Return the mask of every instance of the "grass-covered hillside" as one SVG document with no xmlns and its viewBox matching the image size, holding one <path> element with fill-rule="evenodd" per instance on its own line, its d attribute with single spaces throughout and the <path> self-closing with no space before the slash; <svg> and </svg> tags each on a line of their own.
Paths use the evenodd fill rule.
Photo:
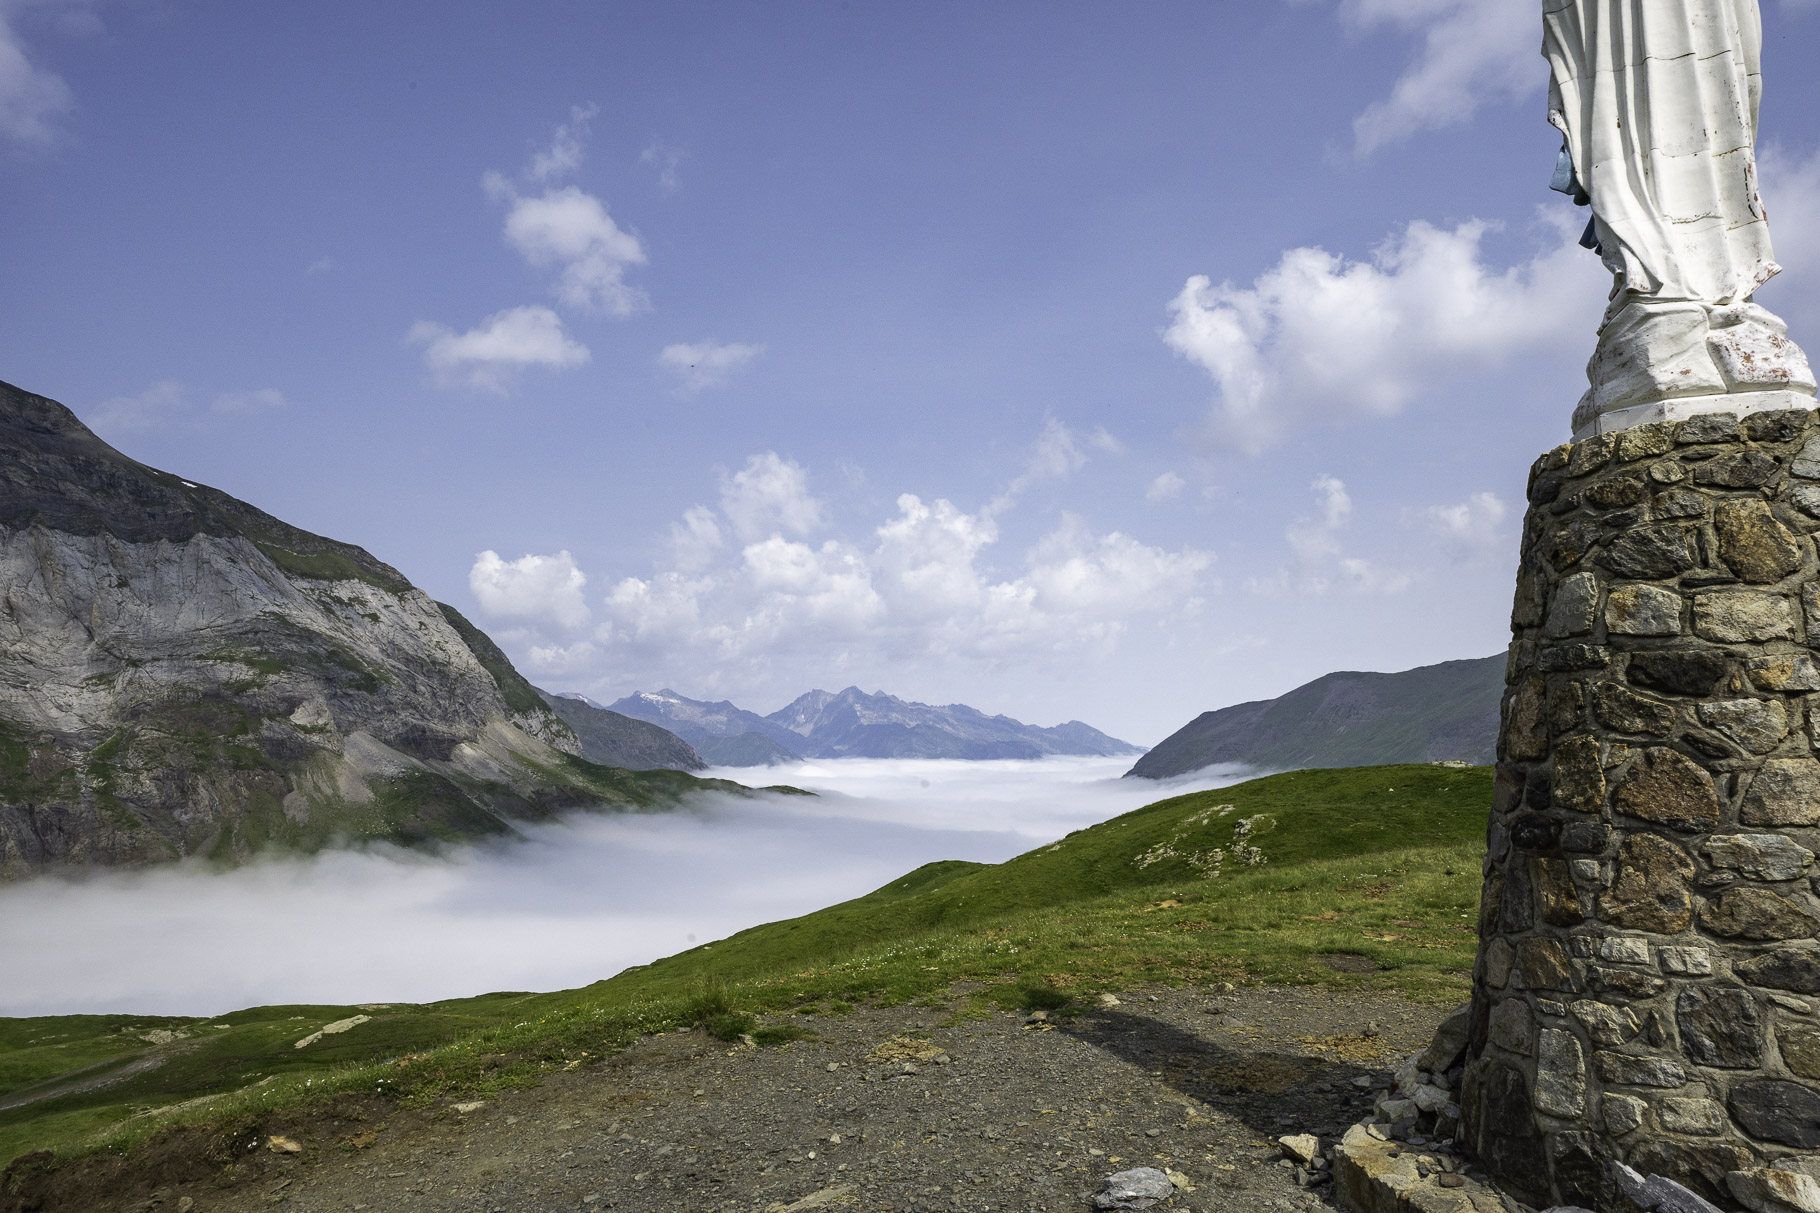
<svg viewBox="0 0 1820 1213">
<path fill-rule="evenodd" d="M 846 1013 L 855 1003 L 940 999 L 962 1015 L 995 1005 L 1058 1005 L 1069 997 L 1146 982 L 1277 982 L 1397 990 L 1420 1000 L 1458 1000 L 1467 991 L 1490 771 L 1422 765 L 1303 771 L 1161 801 L 997 865 L 950 862 L 927 865 L 866 896 L 795 919 L 760 926 L 577 990 L 546 994 L 496 994 L 429 1005 L 263 1007 L 207 1019 L 84 1015 L 0 1021 L 0 1162 L 47 1147 L 66 1155 L 123 1147 L 174 1124 L 205 1123 L 238 1130 L 308 1117 L 310 1104 L 351 1092 L 432 1107 L 596 1060 L 647 1033 L 700 1022 L 730 1038 L 745 1030 L 763 1043 L 813 1031 L 816 1016 Z"/>
</svg>

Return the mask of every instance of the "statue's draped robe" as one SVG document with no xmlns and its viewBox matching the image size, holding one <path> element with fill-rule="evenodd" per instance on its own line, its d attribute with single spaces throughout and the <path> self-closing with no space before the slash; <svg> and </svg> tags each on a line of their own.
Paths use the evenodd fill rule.
<svg viewBox="0 0 1820 1213">
<path fill-rule="evenodd" d="M 1590 196 L 1603 257 L 1615 276 L 1613 312 L 1634 301 L 1696 301 L 1720 305 L 1742 302 L 1777 272 L 1757 183 L 1754 149 L 1760 90 L 1761 22 L 1756 0 L 1544 0 L 1544 54 L 1551 66 L 1549 120 L 1563 132 L 1579 181 Z"/>
</svg>

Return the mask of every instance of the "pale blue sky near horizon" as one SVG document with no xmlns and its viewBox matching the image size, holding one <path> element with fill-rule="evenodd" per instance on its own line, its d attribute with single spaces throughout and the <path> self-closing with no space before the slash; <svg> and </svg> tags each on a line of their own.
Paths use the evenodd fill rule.
<svg viewBox="0 0 1820 1213">
<path fill-rule="evenodd" d="M 1053 724 L 1073 717 L 1147 745 L 1205 709 L 1279 693 L 1333 668 L 1398 669 L 1502 648 L 1527 465 L 1565 434 L 1606 285 L 1595 259 L 1570 245 L 1584 217 L 1545 187 L 1558 139 L 1544 121 L 1539 15 L 1527 0 L 1304 0 L 1298 3 L 580 3 L 243 6 L 204 0 L 0 0 L 0 378 L 64 402 L 130 456 L 227 490 L 298 525 L 362 545 L 483 625 L 538 684 L 606 700 L 660 686 L 769 712 L 810 687 L 875 689 Z M 1772 230 L 1786 274 L 1761 294 L 1820 353 L 1820 4 L 1767 0 L 1762 152 Z"/>
</svg>

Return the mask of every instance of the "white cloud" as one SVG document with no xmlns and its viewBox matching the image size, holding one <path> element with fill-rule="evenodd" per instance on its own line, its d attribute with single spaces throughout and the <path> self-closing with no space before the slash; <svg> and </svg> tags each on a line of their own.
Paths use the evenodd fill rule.
<svg viewBox="0 0 1820 1213">
<path fill-rule="evenodd" d="M 108 399 L 95 408 L 90 416 L 91 425 L 98 430 L 122 432 L 152 429 L 166 424 L 187 413 L 189 406 L 182 384 L 167 380 L 155 384 L 136 396 L 117 396 Z"/>
<path fill-rule="evenodd" d="M 559 269 L 555 290 L 559 299 L 570 306 L 625 317 L 649 307 L 645 292 L 624 282 L 626 267 L 647 262 L 642 246 L 635 236 L 619 228 L 599 199 L 572 185 L 548 189 L 536 197 L 521 195 L 501 176 L 491 173 L 487 179 L 488 190 L 509 203 L 504 232 L 507 241 L 535 267 Z"/>
<path fill-rule="evenodd" d="M 1097 427 L 1087 440 L 1091 445 L 1107 454 L 1116 455 L 1123 455 L 1127 449 L 1120 440 L 1103 427 Z"/>
<path fill-rule="evenodd" d="M 1422 37 L 1421 49 L 1393 86 L 1389 96 L 1370 105 L 1354 121 L 1355 148 L 1362 155 L 1422 131 L 1466 123 L 1483 104 L 1522 99 L 1543 86 L 1547 73 L 1536 51 L 1540 35 L 1535 7 L 1513 0 L 1343 0 L 1340 11 L 1343 22 L 1362 31 L 1389 25 Z"/>
<path fill-rule="evenodd" d="M 1820 360 L 1820 150 L 1802 158 L 1773 143 L 1761 149 L 1762 190 L 1768 214 L 1776 259 L 1787 271 L 1768 285 L 1765 303 L 1791 321 L 1791 336 L 1806 348 L 1811 358 Z"/>
<path fill-rule="evenodd" d="M 33 5 L 30 0 L 0 0 L 0 136 L 27 143 L 48 143 L 56 137 L 55 121 L 72 109 L 73 98 L 69 88 L 59 76 L 33 62 L 16 28 L 16 18 L 29 7 L 45 7 L 53 10 L 86 9 L 86 5 L 75 3 Z"/>
<path fill-rule="evenodd" d="M 983 514 L 990 515 L 1000 513 L 1011 508 L 1022 494 L 1038 483 L 1065 479 L 1088 462 L 1081 440 L 1075 432 L 1054 417 L 1048 417 L 1028 456 L 1023 470 L 1013 478 L 1002 492 L 984 507 Z M 1088 444 L 1113 453 L 1123 452 L 1123 445 L 1102 427 L 1086 440 Z"/>
<path fill-rule="evenodd" d="M 1473 220 L 1448 230 L 1417 221 L 1376 249 L 1369 261 L 1350 261 L 1317 247 L 1293 248 L 1245 289 L 1193 276 L 1169 306 L 1173 319 L 1162 336 L 1172 350 L 1207 370 L 1219 390 L 1207 426 L 1209 437 L 1256 453 L 1299 425 L 1354 416 L 1394 415 L 1423 393 L 1498 367 L 1518 353 L 1589 343 L 1609 286 L 1609 276 L 1596 259 L 1578 248 L 1564 223 L 1553 223 L 1551 244 L 1525 264 L 1499 270 L 1487 264 L 1479 246 L 1491 225 Z"/>
<path fill-rule="evenodd" d="M 1338 555 L 1340 549 L 1337 533 L 1349 520 L 1352 509 L 1351 499 L 1343 482 L 1333 476 L 1322 474 L 1310 484 L 1316 496 L 1318 514 L 1315 518 L 1296 522 L 1285 533 L 1293 553 L 1306 564 L 1313 564 L 1325 557 Z"/>
<path fill-rule="evenodd" d="M 596 645 L 590 641 L 585 640 L 569 645 L 554 644 L 542 645 L 533 645 L 529 648 L 530 664 L 540 670 L 561 674 L 590 662 L 599 653 Z"/>
<path fill-rule="evenodd" d="M 749 457 L 744 470 L 722 479 L 721 508 L 741 540 L 753 540 L 773 533 L 806 534 L 825 524 L 825 505 L 809 493 L 806 470 L 798 463 L 768 451 Z"/>
<path fill-rule="evenodd" d="M 668 193 L 680 187 L 679 167 L 684 157 L 684 153 L 667 145 L 660 140 L 654 140 L 640 153 L 640 163 L 657 169 L 659 186 Z"/>
<path fill-rule="evenodd" d="M 547 623 L 567 630 L 586 626 L 591 614 L 582 594 L 587 579 L 566 549 L 551 555 L 528 554 L 510 563 L 491 550 L 479 552 L 469 574 L 469 587 L 485 614 L 498 618 Z"/>
<path fill-rule="evenodd" d="M 1153 479 L 1146 491 L 1146 499 L 1153 502 L 1160 502 L 1177 498 L 1185 486 L 1185 479 L 1173 471 L 1165 471 Z"/>
<path fill-rule="evenodd" d="M 1425 519 L 1434 531 L 1453 544 L 1460 553 L 1468 555 L 1487 550 L 1503 551 L 1505 537 L 1500 528 L 1509 512 L 1504 502 L 1492 492 L 1478 492 L 1459 504 L 1430 506 L 1424 513 Z"/>
<path fill-rule="evenodd" d="M 874 533 L 878 542 L 872 558 L 877 575 L 901 619 L 935 621 L 959 611 L 978 609 L 986 599 L 986 581 L 975 565 L 976 556 L 999 538 L 997 528 L 989 514 L 969 515 L 943 498 L 926 505 L 918 495 L 905 493 L 897 497 L 898 516 L 880 525 Z"/>
<path fill-rule="evenodd" d="M 1214 554 L 1192 548 L 1167 549 L 1118 531 L 1100 532 L 1070 514 L 1019 550 L 1000 554 L 1000 516 L 989 506 L 970 512 L 945 499 L 902 493 L 891 512 L 871 525 L 849 523 L 835 538 L 815 533 L 837 527 L 829 504 L 812 495 L 808 469 L 770 450 L 751 456 L 737 473 L 722 475 L 719 509 L 694 505 L 670 528 L 664 555 L 649 574 L 619 577 L 597 602 L 598 622 L 586 625 L 549 608 L 550 584 L 568 585 L 529 558 L 511 565 L 484 552 L 473 575 L 476 598 L 531 583 L 510 608 L 494 602 L 488 613 L 530 622 L 506 638 L 540 670 L 593 685 L 683 685 L 706 689 L 751 683 L 787 669 L 791 680 L 842 677 L 887 666 L 958 662 L 973 670 L 1047 662 L 1056 655 L 1107 655 L 1140 620 L 1162 633 L 1199 612 Z M 1077 465 L 1053 425 L 1034 452 L 1034 465 L 1058 475 Z"/>
<path fill-rule="evenodd" d="M 658 358 L 659 363 L 678 377 L 680 393 L 692 395 L 707 388 L 719 386 L 727 381 L 733 373 L 763 353 L 765 348 L 762 344 L 719 343 L 709 339 L 694 343 L 677 343 L 663 347 Z"/>
<path fill-rule="evenodd" d="M 724 544 L 722 532 L 713 511 L 705 506 L 697 506 L 686 511 L 681 521 L 672 525 L 670 538 L 673 558 L 678 568 L 687 572 L 695 572 L 707 566 Z"/>
<path fill-rule="evenodd" d="M 520 306 L 496 313 L 474 328 L 459 334 L 440 324 L 422 320 L 412 327 L 407 340 L 425 345 L 424 361 L 442 383 L 463 383 L 476 388 L 505 392 L 515 372 L 527 367 L 565 369 L 586 364 L 591 358 L 588 348 L 566 335 L 560 318 L 552 310 L 539 306 Z"/>
<path fill-rule="evenodd" d="M 1394 594 L 1408 588 L 1410 576 L 1359 556 L 1345 554 L 1343 535 L 1353 515 L 1353 501 L 1343 481 L 1323 473 L 1310 484 L 1315 504 L 1315 515 L 1297 519 L 1284 532 L 1293 562 L 1270 575 L 1250 578 L 1245 585 L 1254 593 L 1276 596 L 1294 591 L 1319 595 L 1337 590 L 1368 594 Z"/>
<path fill-rule="evenodd" d="M 897 514 L 878 525 L 866 543 L 829 539 L 817 545 L 776 533 L 746 543 L 737 553 L 685 571 L 679 568 L 621 580 L 604 601 L 610 623 L 599 632 L 608 650 L 665 671 L 681 665 L 710 667 L 716 675 L 801 652 L 835 665 L 854 660 L 944 658 L 979 660 L 1108 646 L 1137 618 L 1173 618 L 1199 608 L 1199 579 L 1214 557 L 1193 549 L 1165 551 L 1120 533 L 1097 534 L 1073 515 L 1030 547 L 1016 575 L 997 574 L 985 562 L 1000 533 L 989 511 L 969 514 L 948 501 L 905 493 L 896 500 Z M 788 481 L 788 491 L 774 495 L 800 502 L 807 486 L 769 453 L 753 458 L 754 482 Z M 691 536 L 709 529 L 696 508 L 674 534 Z"/>
<path fill-rule="evenodd" d="M 574 174 L 583 162 L 590 121 L 599 114 L 598 105 L 571 107 L 570 120 L 556 128 L 550 147 L 535 154 L 527 171 L 529 178 L 538 182 L 559 180 Z"/>
<path fill-rule="evenodd" d="M 1100 627 L 1123 628 L 1126 617 L 1152 612 L 1156 604 L 1193 605 L 1197 576 L 1211 564 L 1211 554 L 1191 549 L 1173 553 L 1143 544 L 1117 531 L 1098 537 L 1077 516 L 1065 515 L 1060 526 L 1037 543 L 1029 554 L 1026 580 L 1035 589 L 1037 606 L 1055 615 L 1092 620 Z"/>
<path fill-rule="evenodd" d="M 325 256 L 317 259 L 307 266 L 304 272 L 304 277 L 312 277 L 332 271 L 336 266 L 333 258 Z"/>
<path fill-rule="evenodd" d="M 274 388 L 263 388 L 249 391 L 220 394 L 212 402 L 213 411 L 226 414 L 248 414 L 272 411 L 286 407 L 287 402 L 281 392 Z"/>
</svg>

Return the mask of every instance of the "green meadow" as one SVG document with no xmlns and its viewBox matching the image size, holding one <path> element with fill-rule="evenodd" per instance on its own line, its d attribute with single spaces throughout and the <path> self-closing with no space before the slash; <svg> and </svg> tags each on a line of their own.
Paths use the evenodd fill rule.
<svg viewBox="0 0 1820 1213">
<path fill-rule="evenodd" d="M 1083 996 L 1150 983 L 1316 984 L 1339 990 L 1393 991 L 1422 1002 L 1459 1002 L 1469 989 L 1484 832 L 1491 796 L 1491 769 L 1405 765 L 1293 772 L 1162 800 L 996 865 L 950 862 L 928 864 L 865 896 L 790 920 L 765 924 L 578 989 L 549 993 L 497 993 L 437 1003 L 257 1007 L 207 1019 L 110 1015 L 0 1019 L 0 1165 L 34 1149 L 65 1156 L 124 1149 L 177 1124 L 243 1130 L 352 1091 L 431 1110 L 597 1061 L 646 1034 L 695 1025 L 765 1045 L 813 1034 L 817 1017 L 847 1014 L 856 1006 L 923 1001 L 962 1016 L 1021 1006 L 1062 1007 Z"/>
</svg>

